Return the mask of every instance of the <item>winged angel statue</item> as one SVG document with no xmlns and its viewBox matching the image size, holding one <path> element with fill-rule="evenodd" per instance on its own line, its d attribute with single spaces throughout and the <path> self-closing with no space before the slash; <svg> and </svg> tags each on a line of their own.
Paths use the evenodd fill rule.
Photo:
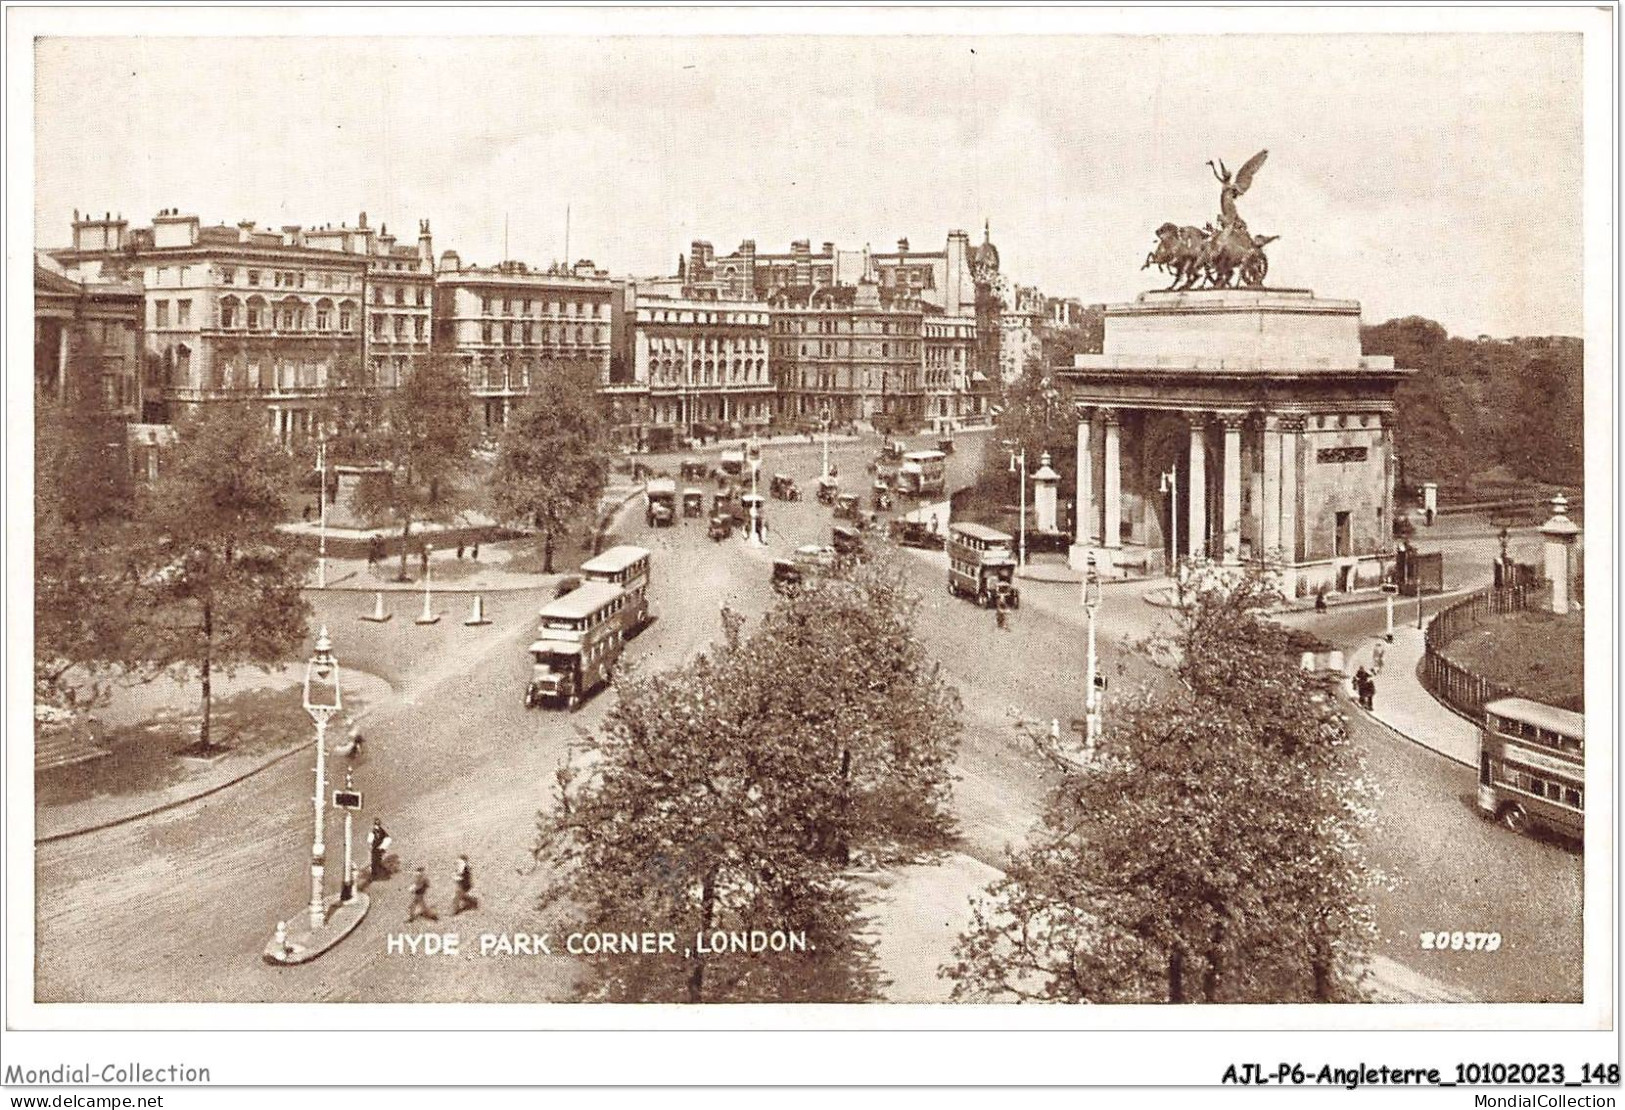
<svg viewBox="0 0 1625 1110">
<path fill-rule="evenodd" d="M 1221 185 L 1218 227 L 1210 223 L 1201 228 L 1166 223 L 1157 229 L 1157 246 L 1147 257 L 1142 269 L 1155 266 L 1174 277 L 1168 289 L 1192 289 L 1201 281 L 1213 289 L 1240 286 L 1255 288 L 1262 286 L 1269 266 L 1262 249 L 1279 236 L 1252 236 L 1236 207 L 1236 200 L 1247 192 L 1255 175 L 1267 158 L 1267 149 L 1256 153 L 1232 176 L 1222 161 L 1207 163 Z"/>
</svg>

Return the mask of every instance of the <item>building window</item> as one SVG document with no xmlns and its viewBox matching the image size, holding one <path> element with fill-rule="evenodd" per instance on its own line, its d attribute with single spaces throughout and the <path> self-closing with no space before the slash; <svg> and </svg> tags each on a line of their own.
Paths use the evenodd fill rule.
<svg viewBox="0 0 1625 1110">
<path fill-rule="evenodd" d="M 420 341 L 425 338 L 426 326 L 426 322 L 422 317 L 415 319 L 414 324 L 415 338 Z"/>
<path fill-rule="evenodd" d="M 532 308 L 532 300 L 529 298 L 525 298 L 522 303 L 522 314 L 527 316 L 531 314 Z"/>
<path fill-rule="evenodd" d="M 168 326 L 169 320 L 168 301 L 159 301 L 155 302 L 155 327 L 163 328 Z"/>
<path fill-rule="evenodd" d="M 352 314 L 348 308 L 342 308 L 340 314 L 340 330 L 347 333 L 352 330 Z"/>
<path fill-rule="evenodd" d="M 487 296 L 482 296 L 481 300 L 482 308 L 482 314 L 489 315 L 491 312 L 491 298 Z"/>
<path fill-rule="evenodd" d="M 383 315 L 374 315 L 372 318 L 374 338 L 383 338 L 385 319 Z"/>
<path fill-rule="evenodd" d="M 493 343 L 493 325 L 489 323 L 482 324 L 482 342 L 488 344 Z"/>
<path fill-rule="evenodd" d="M 260 275 L 258 270 L 250 269 L 247 272 L 247 284 L 251 286 L 258 286 L 260 283 Z"/>
<path fill-rule="evenodd" d="M 406 302 L 405 299 L 405 291 L 403 287 L 396 287 L 394 291 L 394 303 L 398 306 L 404 306 Z"/>
<path fill-rule="evenodd" d="M 235 279 L 235 267 L 221 267 L 219 270 L 219 279 L 221 283 L 229 285 L 234 283 Z"/>
<path fill-rule="evenodd" d="M 416 305 L 420 307 L 426 306 L 426 290 L 420 286 L 416 291 Z"/>
<path fill-rule="evenodd" d="M 231 300 L 221 302 L 220 315 L 221 327 L 227 329 L 235 327 L 237 323 L 236 302 Z"/>
<path fill-rule="evenodd" d="M 247 310 L 247 327 L 251 330 L 258 330 L 262 325 L 262 317 L 260 307 L 251 304 Z"/>
<path fill-rule="evenodd" d="M 191 323 L 190 316 L 192 303 L 190 299 L 181 299 L 176 302 L 177 314 L 177 326 L 183 328 L 189 328 Z"/>
<path fill-rule="evenodd" d="M 318 307 L 316 311 L 316 327 L 318 330 L 325 331 L 329 329 L 331 325 L 331 314 L 330 310 L 324 307 Z"/>
<path fill-rule="evenodd" d="M 406 317 L 402 316 L 396 316 L 394 320 L 394 334 L 396 339 L 404 339 L 406 331 Z"/>
</svg>

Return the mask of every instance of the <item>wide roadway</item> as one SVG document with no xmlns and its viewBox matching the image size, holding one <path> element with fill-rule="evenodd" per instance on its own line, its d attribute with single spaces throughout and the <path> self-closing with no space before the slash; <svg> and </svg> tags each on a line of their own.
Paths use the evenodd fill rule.
<svg viewBox="0 0 1625 1110">
<path fill-rule="evenodd" d="M 277 919 L 301 914 L 309 893 L 311 760 L 297 756 L 215 796 L 153 818 L 37 849 L 36 998 L 66 1001 L 539 1001 L 568 997 L 574 964 L 567 956 L 479 955 L 478 935 L 554 932 L 554 923 L 534 907 L 543 879 L 528 858 L 537 809 L 549 805 L 554 771 L 612 704 L 611 690 L 573 714 L 523 709 L 535 610 L 550 596 L 539 590 L 486 598 L 493 626 L 465 629 L 455 613 L 429 630 L 398 619 L 380 627 L 357 621 L 371 600 L 361 593 L 313 595 L 319 618 L 333 627 L 342 663 L 347 642 L 412 661 L 394 675 L 398 694 L 368 721 L 369 750 L 356 776 L 368 804 L 356 828 L 357 849 L 374 814 L 388 825 L 406 869 L 422 861 L 430 868 L 432 903 L 444 911 L 454 856 L 466 851 L 474 863 L 480 906 L 450 922 L 405 924 L 407 874 L 372 887 L 373 909 L 356 933 L 311 966 L 289 969 L 267 967 L 259 957 Z M 1389 883 L 1377 900 L 1382 954 L 1429 983 L 1481 1000 L 1559 999 L 1579 996 L 1579 857 L 1561 847 L 1514 836 L 1472 814 L 1470 771 L 1414 746 L 1352 711 L 1354 729 L 1382 791 L 1371 848 Z M 965 854 L 994 869 L 1030 831 L 1050 782 L 1020 726 L 1081 715 L 1082 625 L 1077 586 L 1024 582 L 1022 607 L 1002 633 L 990 613 L 946 594 L 942 554 L 893 550 L 893 559 L 921 593 L 918 632 L 964 697 L 966 729 L 956 769 L 955 813 Z M 822 456 L 817 444 L 767 446 L 762 474 L 791 473 L 809 497 L 798 504 L 769 501 L 770 547 L 707 540 L 703 519 L 649 530 L 636 500 L 617 531 L 655 551 L 652 600 L 659 619 L 627 648 L 630 665 L 661 668 L 688 658 L 717 636 L 724 605 L 755 619 L 771 604 L 770 561 L 803 542 L 829 542 L 830 512 L 809 496 Z M 1116 692 L 1149 675 L 1128 645 L 1154 632 L 1164 614 L 1141 601 L 1140 586 L 1107 585 L 1100 615 L 1101 655 Z M 1498 954 L 1423 952 L 1415 935 L 1429 929 L 1501 931 L 1507 940 Z M 1378 629 L 1379 608 L 1291 618 L 1349 645 Z M 458 957 L 392 954 L 389 935 L 438 929 L 459 933 Z M 878 444 L 872 439 L 831 446 L 846 489 L 867 491 L 865 465 Z M 949 464 L 950 488 L 970 481 L 988 437 L 963 433 Z M 330 819 L 326 847 L 331 890 L 342 861 L 342 827 Z M 609 928 L 661 929 L 664 922 L 613 922 Z"/>
</svg>

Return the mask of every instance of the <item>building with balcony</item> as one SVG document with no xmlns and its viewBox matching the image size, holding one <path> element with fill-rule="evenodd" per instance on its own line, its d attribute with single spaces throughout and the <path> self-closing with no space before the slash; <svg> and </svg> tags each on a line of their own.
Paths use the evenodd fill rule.
<svg viewBox="0 0 1625 1110">
<path fill-rule="evenodd" d="M 919 426 L 926 421 L 926 377 L 923 334 L 925 317 L 939 312 L 910 294 L 885 292 L 877 282 L 865 281 L 857 285 L 818 289 L 806 300 L 788 290 L 780 290 L 770 302 L 773 316 L 773 354 L 780 420 L 793 424 L 807 424 L 828 417 L 835 425 L 860 422 Z"/>
<path fill-rule="evenodd" d="M 765 427 L 773 417 L 776 389 L 770 358 L 771 338 L 769 308 L 761 301 L 672 296 L 669 287 L 655 292 L 636 292 L 633 361 L 635 382 L 647 390 L 647 423 L 641 442 L 657 447 L 674 440 L 748 434 Z"/>
<path fill-rule="evenodd" d="M 202 224 L 198 217 L 167 208 L 146 228 L 131 228 L 123 218 L 74 216 L 72 248 L 51 252 L 57 263 L 97 279 L 103 274 L 140 281 L 144 327 L 143 414 L 146 423 L 167 423 L 185 408 L 244 398 L 264 406 L 268 429 L 290 449 L 316 435 L 333 385 L 361 381 L 365 365 L 365 314 L 367 283 L 378 244 L 362 217 L 361 227 L 305 231 L 295 224 L 271 231 L 246 220 L 234 226 Z"/>
<path fill-rule="evenodd" d="M 530 268 L 521 262 L 508 261 L 485 267 L 463 263 L 454 251 L 444 252 L 435 275 L 433 339 L 436 353 L 453 356 L 463 364 L 473 397 L 477 424 L 492 435 L 499 431 L 516 401 L 524 397 L 550 371 L 568 364 L 589 367 L 602 388 L 609 387 L 621 285 L 587 261 L 571 267 Z"/>
</svg>

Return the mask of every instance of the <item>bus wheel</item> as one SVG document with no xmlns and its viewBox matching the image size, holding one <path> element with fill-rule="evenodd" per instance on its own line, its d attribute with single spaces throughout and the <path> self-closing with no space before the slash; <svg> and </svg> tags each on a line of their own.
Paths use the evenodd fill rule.
<svg viewBox="0 0 1625 1110">
<path fill-rule="evenodd" d="M 1528 827 L 1528 820 L 1526 812 L 1521 805 L 1514 803 L 1509 803 L 1501 809 L 1498 818 L 1501 824 L 1510 831 L 1517 833 L 1524 833 Z"/>
</svg>

